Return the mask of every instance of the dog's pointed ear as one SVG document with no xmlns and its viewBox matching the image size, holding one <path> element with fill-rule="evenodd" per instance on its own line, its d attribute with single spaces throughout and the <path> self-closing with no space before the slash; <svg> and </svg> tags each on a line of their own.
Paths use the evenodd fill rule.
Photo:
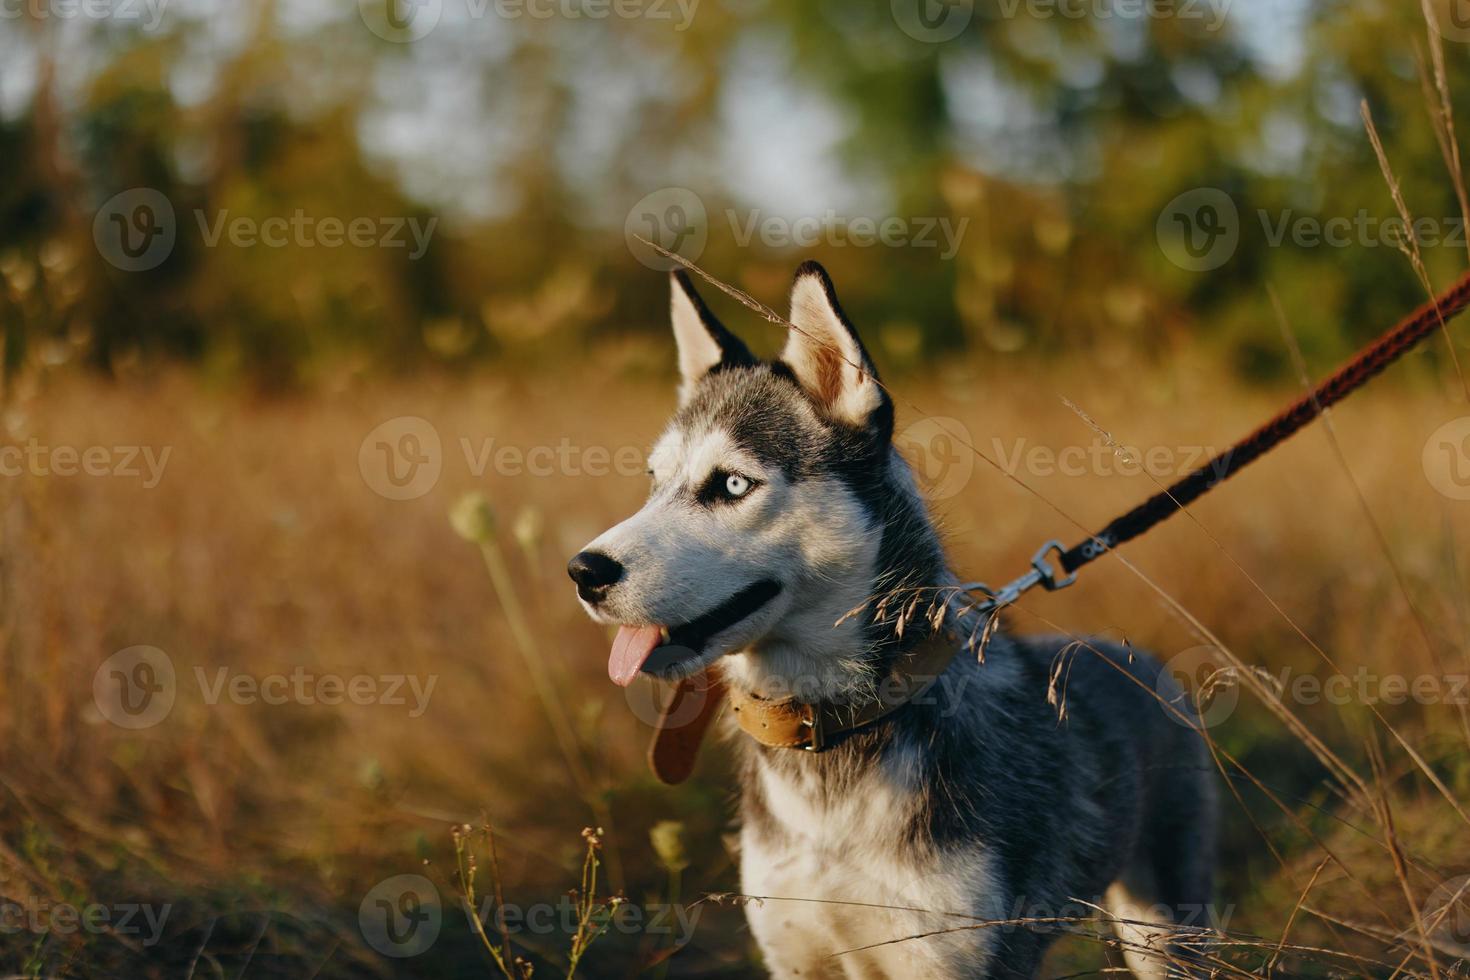
<svg viewBox="0 0 1470 980">
<path fill-rule="evenodd" d="M 755 359 L 745 344 L 717 320 L 694 289 L 688 274 L 683 270 L 675 270 L 671 276 L 671 319 L 676 342 L 681 380 L 680 404 L 686 403 L 698 381 L 717 367 L 754 365 Z"/>
<path fill-rule="evenodd" d="M 855 329 L 840 309 L 831 279 L 820 264 L 808 260 L 797 271 L 791 297 L 790 330 L 781 359 L 824 415 L 839 423 L 860 428 L 874 427 L 884 439 L 892 435 L 893 406 Z"/>
</svg>

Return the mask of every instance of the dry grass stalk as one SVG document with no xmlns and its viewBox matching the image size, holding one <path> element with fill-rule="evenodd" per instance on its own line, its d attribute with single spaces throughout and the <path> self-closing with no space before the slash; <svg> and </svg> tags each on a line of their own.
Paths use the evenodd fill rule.
<svg viewBox="0 0 1470 980">
<path fill-rule="evenodd" d="M 1395 827 L 1393 814 L 1383 776 L 1383 759 L 1376 738 L 1366 738 L 1367 754 L 1371 764 L 1375 794 L 1374 803 L 1379 822 L 1384 834 L 1383 840 L 1391 857 L 1395 879 L 1402 891 L 1411 920 L 1420 945 L 1421 954 L 1428 966 L 1433 980 L 1439 980 L 1440 976 L 1437 959 L 1417 910 L 1413 890 L 1408 878 L 1408 869 Z M 1408 962 L 1412 952 L 1399 965 L 1399 970 Z"/>
<path fill-rule="evenodd" d="M 1265 967 L 1265 973 L 1268 978 L 1274 975 L 1275 968 L 1286 946 L 1288 938 L 1298 915 L 1325 867 L 1329 862 L 1325 859 L 1316 866 L 1310 879 L 1294 905 L 1283 928 L 1277 947 Z"/>
<path fill-rule="evenodd" d="M 1404 226 L 1404 239 L 1397 243 L 1399 250 L 1405 254 L 1432 302 L 1435 292 L 1424 264 L 1417 236 L 1414 230 L 1414 219 L 1405 201 L 1398 181 L 1388 160 L 1385 150 L 1373 119 L 1370 107 L 1365 99 L 1360 104 L 1360 110 L 1368 136 L 1393 201 Z M 1459 379 L 1466 401 L 1470 403 L 1470 382 L 1466 378 L 1457 353 L 1452 335 L 1444 318 L 1440 315 L 1438 321 L 1448 349 L 1453 367 Z"/>
<path fill-rule="evenodd" d="M 1451 177 L 1463 219 L 1470 225 L 1470 196 L 1467 192 L 1455 128 L 1453 108 L 1444 62 L 1442 36 L 1431 0 L 1421 0 L 1421 10 L 1425 19 L 1429 52 L 1432 65 L 1432 86 L 1429 72 L 1425 71 L 1422 55 L 1420 59 L 1420 73 L 1425 91 L 1425 101 L 1446 168 Z M 1470 240 L 1466 240 L 1467 253 L 1470 253 Z"/>
<path fill-rule="evenodd" d="M 1216 548 L 1308 646 L 1335 672 L 1343 673 L 1342 668 L 1296 621 L 1205 525 L 1199 521 L 1190 508 L 1180 506 L 1180 511 L 1205 534 Z M 1460 817 L 1470 825 L 1470 816 L 1454 795 L 1412 745 L 1383 715 L 1376 705 L 1368 705 L 1374 716 L 1394 737 Z M 1236 668 L 1245 671 L 1253 680 L 1248 685 L 1259 697 L 1265 691 L 1271 691 L 1268 707 L 1278 703 L 1282 712 L 1290 713 L 1280 701 L 1280 691 L 1272 691 L 1260 672 L 1239 663 L 1230 651 L 1222 650 L 1222 654 L 1233 661 Z M 1070 408 L 1121 457 L 1136 464 L 1130 455 L 1117 444 L 1112 435 L 1083 410 L 1064 397 L 1063 401 Z M 1441 675 L 1447 676 L 1432 639 L 1421 621 L 1428 651 Z M 1459 708 L 1466 739 L 1470 745 L 1470 722 L 1467 718 L 1465 705 L 1461 704 Z M 1418 614 L 1404 583 L 1402 587 L 1411 610 Z M 1365 786 L 1358 780 L 1359 792 L 1367 799 Z M 1157 488 L 1165 489 L 1157 479 L 1148 474 Z M 1377 529 L 1377 524 L 1368 510 L 1369 523 Z M 1146 475 L 1148 468 L 1139 467 Z M 1383 548 L 1388 548 L 1385 538 Z"/>
<path fill-rule="evenodd" d="M 473 828 L 468 824 L 456 825 L 451 831 L 455 851 L 456 873 L 468 920 L 472 929 L 504 980 L 533 980 L 533 963 L 515 953 L 502 911 L 504 903 L 494 832 L 488 820 L 484 820 L 480 829 L 490 855 L 494 908 L 487 911 L 497 920 L 500 942 L 493 941 L 484 927 L 480 897 L 477 887 L 478 862 L 473 843 Z M 602 835 L 602 828 L 583 828 L 584 849 L 579 886 L 568 893 L 573 900 L 574 930 L 567 949 L 565 980 L 574 980 L 581 962 L 595 941 L 606 933 L 610 917 L 625 900 L 620 893 L 601 900 L 597 895 Z"/>
<path fill-rule="evenodd" d="M 1330 409 L 1318 405 L 1328 444 L 1354 491 L 1360 510 L 1393 574 L 1400 593 L 1417 626 L 1427 652 L 1442 677 L 1448 675 L 1423 613 L 1414 601 L 1404 572 L 1392 549 L 1381 523 L 1375 515 L 1360 482 L 1355 475 L 1339 440 Z M 1276 290 L 1271 287 L 1268 292 L 1279 327 L 1301 384 L 1309 393 L 1314 390 L 1303 355 Z M 1456 706 L 1466 746 L 1470 748 L 1470 710 L 1462 700 Z M 1459 810 L 1460 804 L 1425 763 L 1420 767 L 1453 805 Z M 1417 760 L 1419 755 L 1394 731 L 1395 736 Z M 1375 707 L 1375 714 L 1386 727 L 1392 729 Z"/>
<path fill-rule="evenodd" d="M 500 548 L 492 517 L 476 521 L 465 521 L 462 516 L 467 504 L 475 505 L 472 510 L 488 509 L 488 503 L 471 495 L 462 500 L 455 510 L 462 526 L 461 534 L 478 547 L 500 604 L 515 647 L 547 718 L 559 748 L 584 802 L 596 817 L 601 827 L 613 827 L 612 814 L 603 800 L 583 759 L 572 724 L 544 659 L 538 650 L 514 581 Z M 617 848 L 608 850 L 608 870 L 615 889 L 621 890 L 625 885 Z"/>
<path fill-rule="evenodd" d="M 1366 787 L 1359 776 L 1319 740 L 1285 705 L 1275 691 L 1261 682 L 1256 674 L 1180 604 L 1139 571 L 1135 570 L 1167 603 L 1196 627 L 1211 645 L 1215 646 L 1240 676 L 1251 679 L 1247 685 L 1285 725 L 1317 755 L 1327 769 L 1342 781 L 1355 786 L 1366 795 Z M 1219 550 L 1288 623 L 1295 624 L 1289 615 L 1230 553 L 1216 537 L 1195 517 L 1190 509 L 1181 505 L 1179 509 L 1203 532 Z M 1062 399 L 1115 452 L 1131 460 L 1108 431 L 1068 399 Z M 1299 632 L 1334 669 L 1340 669 L 1299 627 Z M 1111 550 L 1129 569 L 1134 567 L 1117 552 Z M 1157 488 L 1165 489 L 1160 482 L 1149 474 Z"/>
</svg>

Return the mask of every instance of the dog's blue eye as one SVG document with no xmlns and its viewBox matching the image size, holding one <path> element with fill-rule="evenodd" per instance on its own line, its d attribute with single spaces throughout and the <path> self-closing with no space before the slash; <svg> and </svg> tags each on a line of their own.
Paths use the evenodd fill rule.
<svg viewBox="0 0 1470 980">
<path fill-rule="evenodd" d="M 745 497 L 756 487 L 760 485 L 760 481 L 739 474 L 716 469 L 698 490 L 697 497 L 698 501 L 706 506 L 732 503 Z"/>
</svg>

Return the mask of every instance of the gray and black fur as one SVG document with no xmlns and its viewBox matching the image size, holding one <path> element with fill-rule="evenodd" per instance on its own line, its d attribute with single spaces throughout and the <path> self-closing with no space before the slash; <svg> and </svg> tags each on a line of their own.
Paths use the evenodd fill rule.
<svg viewBox="0 0 1470 980">
<path fill-rule="evenodd" d="M 962 650 L 928 694 L 819 753 L 767 748 L 737 735 L 744 761 L 741 801 L 742 891 L 766 898 L 747 907 L 751 925 L 771 974 L 782 977 L 1032 977 L 1062 918 L 1079 915 L 1093 902 L 1121 920 L 1129 965 L 1137 975 L 1166 975 L 1166 957 L 1184 958 L 1170 927 L 1208 927 L 1216 826 L 1213 775 L 1203 740 L 1179 713 L 1190 709 L 1155 660 L 1099 641 L 1080 646 L 1052 638 L 1016 638 L 1000 630 L 989 639 L 983 661 Z M 769 698 L 793 691 L 820 698 L 866 698 L 892 662 L 938 627 L 968 638 L 974 626 L 950 602 L 956 582 L 907 466 L 893 445 L 894 407 L 822 269 L 810 262 L 797 273 L 789 341 L 780 361 L 762 363 L 712 317 L 685 277 L 674 277 L 674 316 L 684 382 L 680 408 L 655 453 L 655 488 L 644 510 L 590 544 L 587 552 L 621 570 L 610 587 L 579 592 L 593 617 L 618 624 L 679 623 L 695 618 L 758 574 L 780 584 L 779 597 L 706 639 L 698 657 L 668 670 L 673 675 L 717 664 L 728 682 Z M 751 488 L 736 499 L 709 501 L 711 483 L 741 466 L 752 471 L 727 486 Z M 1047 697 L 1053 688 L 1066 698 L 1064 714 Z"/>
</svg>

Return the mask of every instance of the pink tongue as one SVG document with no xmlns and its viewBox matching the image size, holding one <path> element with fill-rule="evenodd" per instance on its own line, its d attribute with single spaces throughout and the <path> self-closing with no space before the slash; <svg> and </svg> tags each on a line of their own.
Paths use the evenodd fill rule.
<svg viewBox="0 0 1470 980">
<path fill-rule="evenodd" d="M 637 675 L 645 662 L 651 654 L 662 642 L 661 628 L 656 626 L 638 627 L 620 627 L 612 646 L 608 669 L 611 681 L 626 688 Z"/>
</svg>

